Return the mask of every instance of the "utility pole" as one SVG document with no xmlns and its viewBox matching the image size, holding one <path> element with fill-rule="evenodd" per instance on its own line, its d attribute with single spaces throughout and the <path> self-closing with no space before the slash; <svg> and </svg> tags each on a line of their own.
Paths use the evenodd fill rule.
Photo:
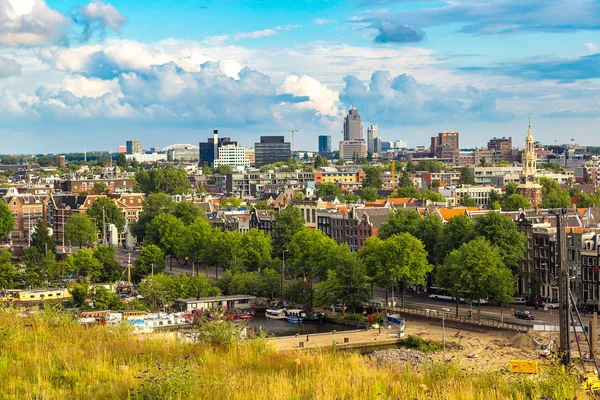
<svg viewBox="0 0 600 400">
<path fill-rule="evenodd" d="M 106 231 L 105 214 L 105 210 L 104 205 L 102 209 L 103 213 L 103 245 L 107 244 L 106 243 Z"/>
<path fill-rule="evenodd" d="M 283 254 L 282 259 L 283 257 L 282 264 L 282 265 L 280 273 L 280 302 L 283 303 L 283 289 L 284 277 L 285 257 L 285 253 L 289 250 L 283 250 Z"/>
<path fill-rule="evenodd" d="M 128 275 L 127 273 L 128 279 L 128 284 L 131 285 L 131 253 L 128 253 L 128 260 L 127 269 Z"/>
<path fill-rule="evenodd" d="M 559 305 L 559 326 L 560 330 L 559 353 L 560 362 L 564 365 L 568 365 L 571 361 L 570 346 L 570 322 L 569 279 L 569 275 L 565 267 L 565 235 L 564 216 L 569 213 L 568 209 L 563 208 L 561 209 L 553 209 L 549 212 L 556 216 L 557 242 L 557 253 L 558 283 Z"/>
</svg>

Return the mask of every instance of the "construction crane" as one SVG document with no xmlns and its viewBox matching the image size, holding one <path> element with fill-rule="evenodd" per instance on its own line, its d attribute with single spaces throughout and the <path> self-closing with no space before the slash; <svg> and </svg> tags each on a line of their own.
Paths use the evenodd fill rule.
<svg viewBox="0 0 600 400">
<path fill-rule="evenodd" d="M 299 132 L 299 130 L 295 129 L 291 129 L 292 140 L 291 145 L 292 159 L 294 156 L 294 136 L 296 132 Z"/>
</svg>

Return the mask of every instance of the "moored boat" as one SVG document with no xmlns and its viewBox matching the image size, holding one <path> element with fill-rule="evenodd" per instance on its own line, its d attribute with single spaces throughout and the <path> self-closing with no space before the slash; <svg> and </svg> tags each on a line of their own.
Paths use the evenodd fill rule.
<svg viewBox="0 0 600 400">
<path fill-rule="evenodd" d="M 304 323 L 320 323 L 323 321 L 324 317 L 322 314 L 318 314 L 313 312 L 306 312 L 304 317 L 302 318 Z"/>
<path fill-rule="evenodd" d="M 268 318 L 273 319 L 282 320 L 286 318 L 286 310 L 284 309 L 267 309 L 265 312 L 265 317 Z"/>
<path fill-rule="evenodd" d="M 297 309 L 286 310 L 285 320 L 290 323 L 302 323 L 304 318 L 306 317 L 306 313 L 303 310 Z"/>
</svg>

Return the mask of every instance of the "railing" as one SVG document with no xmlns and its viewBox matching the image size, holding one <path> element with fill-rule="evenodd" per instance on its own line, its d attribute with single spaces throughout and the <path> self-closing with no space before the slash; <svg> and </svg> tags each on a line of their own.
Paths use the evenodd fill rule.
<svg viewBox="0 0 600 400">
<path fill-rule="evenodd" d="M 499 321 L 487 318 L 478 318 L 470 314 L 459 314 L 457 317 L 456 313 L 445 311 L 441 311 L 426 309 L 411 309 L 396 307 L 385 307 L 381 309 L 389 312 L 412 315 L 441 320 L 452 321 L 475 326 L 484 326 L 503 329 L 507 329 L 516 331 L 527 332 L 532 329 L 533 325 L 524 325 L 512 323 L 502 323 Z"/>
</svg>

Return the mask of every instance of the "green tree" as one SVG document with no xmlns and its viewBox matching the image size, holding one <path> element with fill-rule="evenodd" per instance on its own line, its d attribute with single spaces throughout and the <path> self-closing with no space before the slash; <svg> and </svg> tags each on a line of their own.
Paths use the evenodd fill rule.
<svg viewBox="0 0 600 400">
<path fill-rule="evenodd" d="M 311 308 L 314 297 L 314 289 L 301 278 L 299 279 L 295 279 L 286 285 L 284 289 L 284 298 L 296 304 L 300 304 L 307 308 Z"/>
<path fill-rule="evenodd" d="M 416 198 L 420 197 L 420 194 L 417 188 L 413 186 L 406 186 L 404 187 L 398 187 L 396 191 L 397 195 L 397 197 L 402 198 Z"/>
<path fill-rule="evenodd" d="M 88 214 L 74 214 L 70 216 L 65 224 L 65 234 L 66 240 L 79 246 L 79 247 L 91 245 L 97 241 L 97 231 L 95 226 Z"/>
<path fill-rule="evenodd" d="M 37 249 L 37 251 L 45 255 L 49 253 L 54 255 L 56 252 L 56 245 L 53 238 L 50 234 L 50 232 L 46 224 L 43 219 L 38 219 L 31 235 L 30 247 L 33 247 Z"/>
<path fill-rule="evenodd" d="M 428 260 L 431 265 L 437 265 L 440 261 L 439 255 L 437 252 L 439 242 L 443 240 L 443 234 L 444 226 L 440 218 L 434 215 L 430 215 L 421 219 L 417 230 L 413 235 L 422 241 L 428 254 Z"/>
<path fill-rule="evenodd" d="M 91 191 L 91 195 L 92 194 L 98 195 L 104 193 L 108 188 L 109 187 L 105 184 L 107 183 L 99 182 L 95 182 Z"/>
<path fill-rule="evenodd" d="M 240 271 L 233 274 L 231 281 L 228 287 L 228 294 L 232 295 L 237 294 L 245 294 L 257 296 L 262 296 L 264 288 L 262 280 L 260 276 L 257 272 L 244 272 Z"/>
<path fill-rule="evenodd" d="M 4 201 L 0 201 L 0 239 L 5 238 L 15 227 L 15 221 L 13 217 L 12 213 L 8 207 L 8 206 Z"/>
<path fill-rule="evenodd" d="M 435 179 L 436 180 L 432 180 L 430 186 L 433 189 L 437 189 L 441 186 L 441 182 L 439 180 Z"/>
<path fill-rule="evenodd" d="M 462 298 L 469 302 L 478 302 L 478 316 L 480 316 L 480 299 L 488 299 L 497 293 L 500 286 L 499 279 L 506 279 L 510 272 L 504 265 L 498 249 L 490 243 L 483 237 L 479 237 L 465 244 L 458 249 L 449 254 L 437 271 L 437 281 L 439 285 L 447 289 L 456 299 L 456 311 L 458 316 L 458 301 Z M 505 298 L 503 294 L 498 297 Z"/>
<path fill-rule="evenodd" d="M 234 172 L 230 166 L 228 165 L 218 165 L 215 170 L 215 173 L 219 175 L 222 175 L 233 174 Z"/>
<path fill-rule="evenodd" d="M 289 260 L 286 259 L 286 264 L 288 269 L 294 277 L 303 276 L 310 280 L 315 276 L 321 279 L 326 278 L 328 270 L 334 262 L 338 249 L 337 243 L 332 239 L 318 230 L 307 228 L 302 228 L 293 236 L 289 246 Z"/>
<path fill-rule="evenodd" d="M 182 201 L 175 204 L 173 212 L 173 215 L 182 221 L 186 225 L 188 225 L 195 221 L 198 217 L 202 217 L 206 218 L 205 214 L 200 207 L 188 201 Z"/>
<path fill-rule="evenodd" d="M 314 161 L 313 165 L 314 169 L 318 169 L 322 167 L 326 167 L 329 166 L 329 161 L 324 157 L 318 154 Z"/>
<path fill-rule="evenodd" d="M 126 221 L 122 211 L 115 204 L 112 200 L 106 197 L 98 197 L 86 211 L 87 215 L 94 220 L 98 231 L 103 232 L 104 227 L 110 224 L 114 224 L 119 232 L 123 232 Z"/>
<path fill-rule="evenodd" d="M 18 277 L 18 271 L 14 264 L 12 263 L 11 258 L 11 253 L 4 249 L 0 249 L 0 289 L 8 289 L 13 288 Z"/>
<path fill-rule="evenodd" d="M 163 193 L 153 193 L 147 197 L 140 215 L 137 221 L 132 228 L 132 232 L 137 236 L 139 242 L 144 241 L 146 229 L 146 225 L 150 223 L 154 217 L 162 213 L 168 214 L 173 212 L 175 205 L 171 197 Z"/>
<path fill-rule="evenodd" d="M 170 195 L 183 194 L 191 192 L 191 184 L 185 170 L 180 168 L 167 167 L 163 169 L 152 169 L 148 171 L 141 171 L 135 174 L 135 180 L 142 192 L 147 194 L 156 193 L 164 193 Z"/>
<path fill-rule="evenodd" d="M 216 244 L 213 248 L 217 253 L 217 263 L 222 266 L 231 269 L 235 272 L 240 271 L 245 271 L 245 264 L 246 266 L 245 257 L 246 255 L 244 250 L 241 245 L 242 235 L 239 231 L 226 231 L 219 234 L 215 239 Z"/>
<path fill-rule="evenodd" d="M 496 273 L 496 285 L 494 286 L 493 295 L 494 300 L 500 304 L 501 308 L 501 323 L 504 323 L 504 304 L 512 303 L 516 288 L 516 278 L 508 268 L 501 268 L 501 270 Z"/>
<path fill-rule="evenodd" d="M 459 248 L 463 244 L 473 239 L 475 235 L 475 229 L 472 221 L 466 214 L 463 214 L 452 217 L 444 227 L 442 233 L 442 237 L 437 246 L 436 247 L 436 258 L 438 263 L 442 262 L 447 255 L 454 250 Z"/>
<path fill-rule="evenodd" d="M 134 263 L 135 267 L 135 273 L 136 281 L 154 272 L 154 274 L 158 274 L 164 271 L 165 267 L 165 253 L 156 245 L 150 244 L 143 247 L 138 258 Z"/>
<path fill-rule="evenodd" d="M 82 249 L 72 255 L 68 255 L 64 262 L 67 270 L 74 273 L 81 278 L 85 278 L 92 282 L 98 282 L 102 276 L 103 270 L 103 265 L 98 259 L 94 257 L 94 252 L 90 249 Z"/>
<path fill-rule="evenodd" d="M 294 234 L 304 227 L 304 220 L 301 211 L 298 207 L 288 206 L 274 215 L 274 227 L 272 232 L 274 256 L 278 256 L 282 255 L 282 251 L 287 248 Z"/>
<path fill-rule="evenodd" d="M 270 206 L 266 200 L 260 200 L 255 203 L 254 208 L 257 210 L 270 210 L 274 207 Z"/>
<path fill-rule="evenodd" d="M 383 178 L 382 176 L 383 172 L 381 168 L 376 166 L 372 166 L 368 167 L 366 166 L 362 168 L 365 175 L 362 184 L 363 188 L 369 188 L 380 189 L 383 185 Z"/>
<path fill-rule="evenodd" d="M 100 276 L 100 280 L 106 282 L 112 282 L 120 279 L 122 275 L 122 269 L 119 263 L 116 259 L 116 249 L 114 246 L 106 245 L 98 245 L 93 250 L 94 257 L 102 264 L 102 271 Z"/>
<path fill-rule="evenodd" d="M 571 199 L 567 190 L 561 188 L 555 180 L 548 178 L 541 177 L 540 181 L 542 188 L 542 208 L 571 208 Z"/>
<path fill-rule="evenodd" d="M 75 306 L 80 307 L 84 306 L 86 303 L 86 299 L 89 289 L 88 283 L 79 283 L 81 284 L 76 284 L 68 290 L 73 298 L 73 303 L 74 301 Z"/>
<path fill-rule="evenodd" d="M 404 170 L 398 181 L 397 186 L 400 188 L 410 187 L 414 187 L 414 186 L 411 179 L 410 178 L 408 170 Z"/>
<path fill-rule="evenodd" d="M 416 197 L 422 200 L 429 200 L 435 202 L 445 202 L 445 198 L 440 194 L 436 192 L 432 191 L 428 189 L 424 189 L 419 193 L 420 194 Z"/>
<path fill-rule="evenodd" d="M 432 267 L 427 260 L 427 253 L 421 241 L 407 232 L 392 236 L 384 241 L 375 237 L 367 239 L 367 245 L 361 251 L 361 257 L 367 266 L 369 275 L 378 284 L 386 288 L 386 303 L 388 302 L 387 289 L 399 286 L 401 293 L 401 306 L 404 307 L 404 289 L 409 284 L 423 284 L 427 273 L 431 272 Z"/>
<path fill-rule="evenodd" d="M 524 234 L 518 231 L 516 223 L 508 217 L 492 211 L 487 213 L 476 220 L 474 227 L 475 235 L 483 237 L 499 249 L 504 265 L 511 269 L 513 273 L 517 274 L 520 269 L 522 257 L 525 251 L 526 241 Z"/>
<path fill-rule="evenodd" d="M 460 176 L 459 182 L 462 184 L 475 185 L 476 183 L 473 177 L 469 168 L 464 167 L 460 169 L 461 177 Z"/>
<path fill-rule="evenodd" d="M 472 199 L 468 193 L 466 193 L 461 199 L 461 205 L 465 207 L 476 207 L 478 206 L 476 200 Z"/>
<path fill-rule="evenodd" d="M 343 193 L 339 186 L 333 183 L 321 183 L 317 188 L 316 193 L 316 197 L 320 198 L 329 197 L 334 197 L 339 199 L 343 197 Z"/>
<path fill-rule="evenodd" d="M 270 236 L 266 235 L 263 231 L 254 228 L 241 235 L 240 246 L 243 253 L 243 264 L 245 269 L 253 271 L 259 270 L 270 262 L 271 258 L 271 254 L 273 250 Z"/>
<path fill-rule="evenodd" d="M 377 200 L 378 198 L 378 194 L 377 190 L 371 187 L 365 187 L 362 192 L 362 199 L 367 202 L 373 202 Z"/>
<path fill-rule="evenodd" d="M 188 256 L 194 262 L 199 264 L 202 263 L 208 266 L 213 264 L 216 258 L 214 242 L 221 237 L 221 233 L 213 234 L 214 231 L 211 227 L 210 223 L 203 217 L 199 217 L 191 224 L 185 227 L 185 232 L 181 240 L 179 249 L 183 256 Z"/>
<path fill-rule="evenodd" d="M 241 206 L 242 205 L 242 201 L 240 198 L 236 197 L 222 197 L 220 200 L 220 206 L 222 209 L 233 208 L 237 208 Z"/>
<path fill-rule="evenodd" d="M 345 244 L 340 244 L 338 250 L 335 264 L 328 272 L 327 279 L 317 284 L 315 291 L 316 303 L 320 306 L 325 307 L 341 302 L 344 310 L 346 306 L 353 313 L 358 305 L 369 300 L 371 296 L 370 280 L 365 266 Z"/>
<path fill-rule="evenodd" d="M 151 244 L 157 245 L 165 254 L 170 256 L 170 258 L 176 257 L 181 253 L 185 253 L 186 251 L 185 247 L 186 242 L 184 238 L 186 231 L 184 223 L 173 215 L 169 214 L 159 214 L 146 226 L 146 234 L 144 242 L 146 245 Z"/>
<path fill-rule="evenodd" d="M 121 304 L 121 300 L 118 294 L 104 287 L 96 287 L 95 290 L 94 298 L 93 300 L 94 308 L 100 310 L 117 310 Z"/>
<path fill-rule="evenodd" d="M 57 264 L 55 258 L 55 253 L 50 253 L 46 254 L 33 247 L 25 249 L 24 253 L 25 275 L 26 279 L 31 286 L 38 287 L 48 285 L 49 282 L 57 278 L 58 272 Z"/>
<path fill-rule="evenodd" d="M 507 197 L 501 201 L 501 206 L 502 210 L 507 211 L 517 211 L 520 209 L 530 209 L 532 206 L 530 202 L 521 194 L 514 194 Z"/>
<path fill-rule="evenodd" d="M 425 171 L 433 173 L 437 173 L 441 172 L 444 166 L 442 162 L 430 160 L 422 160 L 418 162 L 416 169 L 419 171 Z"/>
<path fill-rule="evenodd" d="M 505 197 L 507 197 L 517 193 L 517 185 L 514 183 L 512 182 L 507 185 L 506 186 L 505 193 Z"/>
<path fill-rule="evenodd" d="M 126 156 L 124 153 L 119 153 L 117 159 L 117 165 L 121 168 L 123 168 L 127 167 L 128 163 Z"/>
<path fill-rule="evenodd" d="M 418 212 L 413 210 L 397 208 L 391 211 L 388 220 L 381 225 L 379 236 L 382 239 L 386 239 L 392 236 L 400 233 L 407 232 L 415 236 L 417 235 L 422 218 Z"/>
<path fill-rule="evenodd" d="M 279 296 L 280 290 L 280 273 L 276 270 L 270 267 L 263 269 L 263 291 L 264 295 L 272 300 Z"/>
</svg>

